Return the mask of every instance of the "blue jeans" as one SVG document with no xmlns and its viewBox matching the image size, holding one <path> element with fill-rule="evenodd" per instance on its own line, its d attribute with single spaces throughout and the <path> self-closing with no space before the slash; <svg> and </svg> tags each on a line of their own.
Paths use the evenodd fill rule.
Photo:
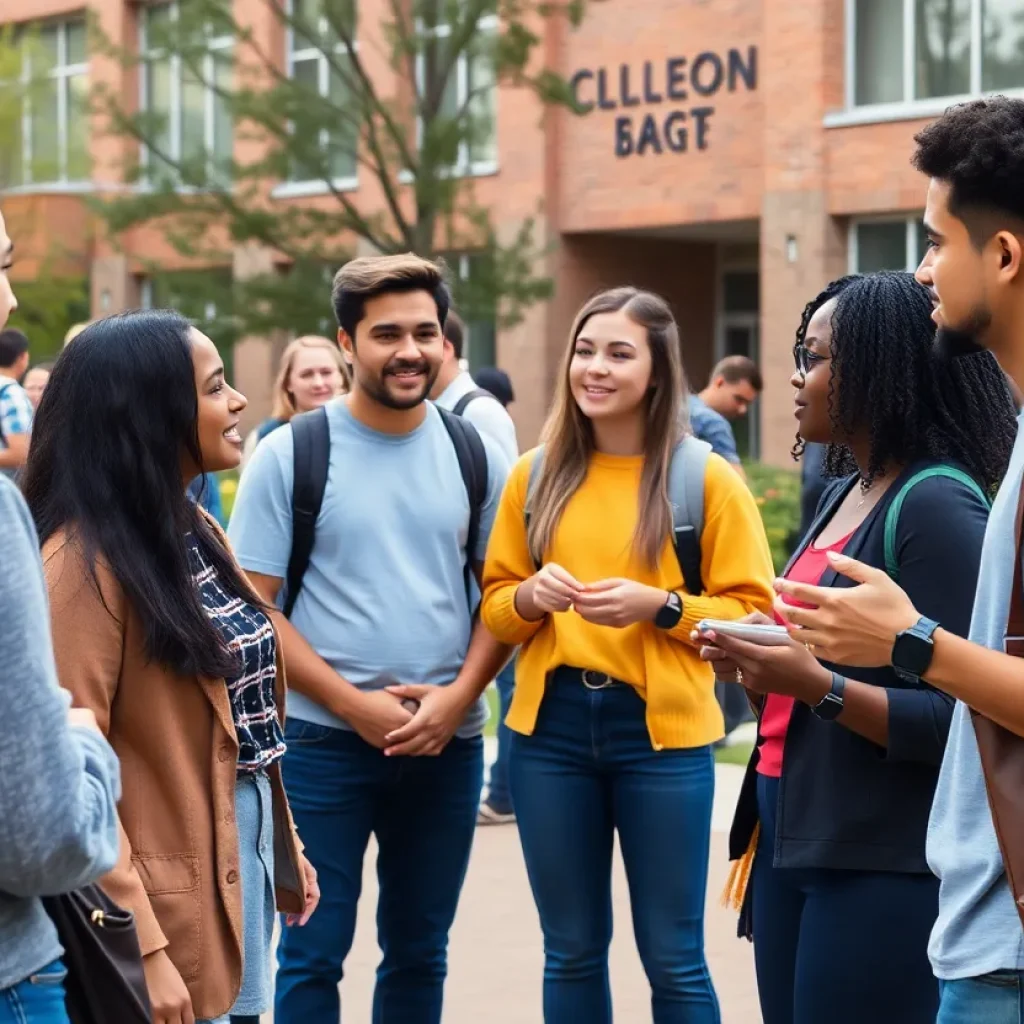
<svg viewBox="0 0 1024 1024">
<path fill-rule="evenodd" d="M 61 961 L 56 960 L 16 985 L 0 991 L 0 1024 L 69 1024 L 65 1003 L 64 979 L 67 973 Z"/>
<path fill-rule="evenodd" d="M 337 1024 L 340 1013 L 339 985 L 354 933 L 364 857 L 371 833 L 377 838 L 379 891 L 377 923 L 382 960 L 378 968 L 372 1015 L 372 1024 L 440 1024 L 449 930 L 454 918 L 474 836 L 483 775 L 483 739 L 453 739 L 439 757 L 386 757 L 354 733 L 291 719 L 285 728 L 289 751 L 283 761 L 284 782 L 306 854 L 318 872 L 322 901 L 305 927 L 283 928 L 278 953 L 275 1024 Z"/>
<path fill-rule="evenodd" d="M 512 697 L 515 683 L 515 659 L 504 667 L 495 680 L 499 699 L 499 719 L 497 727 L 497 757 L 491 768 L 489 780 L 487 802 L 493 809 L 500 813 L 511 813 L 512 805 L 508 776 L 509 768 L 509 754 L 512 733 L 505 723 Z"/>
<path fill-rule="evenodd" d="M 645 722 L 646 704 L 633 688 L 622 684 L 599 690 L 588 690 L 572 670 L 558 669 L 550 683 L 532 736 L 513 734 L 510 769 L 512 794 L 531 887 L 539 912 L 545 947 L 543 1006 L 545 1024 L 610 1024 L 612 1015 L 607 955 L 612 933 L 611 876 L 614 832 L 618 833 L 629 886 L 633 923 L 639 954 L 652 989 L 653 1024 L 720 1024 L 720 1011 L 704 957 L 704 914 L 715 767 L 710 747 L 654 751 Z"/>
<path fill-rule="evenodd" d="M 779 779 L 757 776 L 761 831 L 751 879 L 754 952 L 763 1024 L 884 1024 L 934 1024 L 938 1003 L 938 988 L 927 957 L 928 938 L 938 912 L 938 882 L 934 876 L 831 869 L 773 867 Z"/>
<path fill-rule="evenodd" d="M 1001 971 L 981 977 L 951 981 L 940 981 L 940 1006 L 936 1024 L 1024 1024 L 1024 972 L 1010 971 Z"/>
</svg>

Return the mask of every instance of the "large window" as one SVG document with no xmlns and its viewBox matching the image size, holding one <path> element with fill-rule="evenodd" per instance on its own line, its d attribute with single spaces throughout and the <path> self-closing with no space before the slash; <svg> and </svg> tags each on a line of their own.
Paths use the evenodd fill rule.
<svg viewBox="0 0 1024 1024">
<path fill-rule="evenodd" d="M 80 18 L 35 26 L 19 35 L 21 72 L 19 81 L 0 86 L 6 94 L 7 110 L 10 114 L 12 150 L 4 158 L 4 181 L 0 181 L 0 187 L 45 184 L 87 183 L 90 177 L 87 108 L 88 71 L 85 22 Z"/>
<path fill-rule="evenodd" d="M 855 221 L 850 227 L 850 270 L 856 273 L 870 273 L 883 270 L 898 270 L 915 271 L 922 260 L 927 247 L 927 238 L 919 217 Z"/>
<path fill-rule="evenodd" d="M 356 9 L 354 3 L 331 3 L 329 13 L 323 0 L 292 0 L 291 14 L 295 24 L 289 30 L 289 73 L 294 82 L 325 102 L 332 109 L 338 111 L 334 129 L 316 128 L 317 159 L 293 159 L 290 175 L 292 181 L 300 182 L 332 180 L 338 187 L 352 187 L 357 183 L 358 119 L 351 108 L 349 80 L 351 62 L 348 49 L 338 30 L 339 24 L 352 43 L 352 50 L 359 52 L 356 38 Z M 326 118 L 314 113 L 313 120 L 319 127 Z M 303 135 L 301 124 L 295 124 L 296 135 Z"/>
<path fill-rule="evenodd" d="M 233 87 L 232 40 L 230 36 L 203 33 L 199 46 L 179 24 L 179 6 L 177 2 L 144 7 L 140 16 L 141 31 L 140 48 L 143 57 L 142 90 L 142 108 L 151 118 L 149 132 L 152 143 L 143 153 L 150 182 L 166 176 L 184 177 L 191 183 L 199 183 L 211 177 L 225 177 L 230 171 L 233 148 L 233 124 L 226 95 Z"/>
<path fill-rule="evenodd" d="M 497 110 L 497 92 L 494 68 L 493 47 L 497 37 L 498 22 L 496 15 L 487 15 L 478 21 L 472 42 L 461 50 L 446 80 L 436 116 L 439 121 L 460 122 L 464 126 L 458 129 L 459 144 L 454 159 L 453 171 L 462 174 L 483 174 L 495 172 L 498 162 L 496 124 Z M 451 30 L 447 24 L 440 24 L 424 33 L 424 41 L 418 63 L 418 76 L 421 95 L 430 95 L 434 88 L 433 82 L 450 64 L 448 49 Z"/>
<path fill-rule="evenodd" d="M 1024 0 L 847 0 L 849 19 L 848 106 L 869 106 L 939 99 L 1024 88 Z"/>
</svg>

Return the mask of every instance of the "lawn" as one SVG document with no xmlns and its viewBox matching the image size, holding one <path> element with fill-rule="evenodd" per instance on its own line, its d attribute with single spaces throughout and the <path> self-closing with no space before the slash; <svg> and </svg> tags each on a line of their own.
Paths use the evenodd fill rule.
<svg viewBox="0 0 1024 1024">
<path fill-rule="evenodd" d="M 717 763 L 739 765 L 745 767 L 748 762 L 753 749 L 753 743 L 746 742 L 732 746 L 715 748 L 715 759 Z"/>
</svg>

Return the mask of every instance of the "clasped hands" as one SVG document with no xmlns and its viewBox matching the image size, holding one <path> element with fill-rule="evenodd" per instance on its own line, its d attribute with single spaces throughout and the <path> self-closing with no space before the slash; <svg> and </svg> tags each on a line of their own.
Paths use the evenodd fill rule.
<svg viewBox="0 0 1024 1024">
<path fill-rule="evenodd" d="M 538 614 L 527 618 L 538 618 L 546 614 L 573 610 L 587 621 L 599 625 L 621 628 L 643 621 L 652 621 L 666 602 L 668 595 L 665 590 L 622 578 L 610 578 L 587 584 L 579 582 L 566 570 L 555 563 L 547 563 L 523 585 L 527 590 L 528 611 L 535 610 Z"/>
</svg>

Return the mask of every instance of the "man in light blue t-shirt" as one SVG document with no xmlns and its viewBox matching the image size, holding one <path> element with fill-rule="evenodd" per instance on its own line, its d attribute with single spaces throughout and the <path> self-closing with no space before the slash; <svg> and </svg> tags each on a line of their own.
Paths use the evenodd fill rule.
<svg viewBox="0 0 1024 1024">
<path fill-rule="evenodd" d="M 437 266 L 409 255 L 356 259 L 338 271 L 333 294 L 341 344 L 354 372 L 351 393 L 327 405 L 330 446 L 328 478 L 311 558 L 289 622 L 277 615 L 290 688 L 283 778 L 306 854 L 318 872 L 322 898 L 317 912 L 303 928 L 285 928 L 280 945 L 275 1014 L 277 1024 L 308 1024 L 340 1018 L 338 987 L 353 935 L 365 850 L 372 833 L 378 846 L 380 964 L 373 1019 L 414 1024 L 440 1024 L 448 936 L 468 862 L 482 784 L 484 691 L 510 654 L 472 616 L 464 571 L 471 505 L 454 445 L 440 413 L 427 399 L 442 358 L 442 326 L 451 298 Z M 257 448 L 241 482 L 229 531 L 239 561 L 268 602 L 278 602 L 292 544 L 293 438 L 290 424 L 269 435 Z M 509 465 L 495 443 L 483 436 L 488 481 L 472 569 L 479 571 Z"/>
<path fill-rule="evenodd" d="M 964 640 L 919 616 L 904 593 L 887 575 L 840 556 L 834 566 L 863 585 L 826 591 L 783 583 L 785 594 L 822 607 L 818 610 L 786 609 L 790 620 L 811 630 L 802 636 L 824 660 L 867 667 L 888 664 L 958 698 L 927 832 L 928 863 L 940 880 L 939 912 L 928 949 L 941 991 L 938 1024 L 1020 1024 L 1024 1017 L 1024 796 L 1018 781 L 1024 776 L 1024 660 L 1003 654 L 1018 551 L 1015 523 L 1024 471 L 1024 416 L 1010 463 L 989 518 L 969 640 Z M 916 167 L 930 178 L 924 223 L 931 243 L 916 276 L 934 294 L 938 352 L 945 358 L 968 358 L 982 346 L 993 353 L 1019 390 L 1024 384 L 1024 119 L 1024 100 L 996 97 L 954 107 L 917 136 Z M 989 740 L 991 721 L 1003 727 L 1003 756 L 997 758 Z M 996 778 L 1007 795 L 990 802 L 987 783 Z M 1015 891 L 1011 889 L 1006 862 L 1014 864 Z M 989 722 L 973 720 L 972 709 Z"/>
</svg>

